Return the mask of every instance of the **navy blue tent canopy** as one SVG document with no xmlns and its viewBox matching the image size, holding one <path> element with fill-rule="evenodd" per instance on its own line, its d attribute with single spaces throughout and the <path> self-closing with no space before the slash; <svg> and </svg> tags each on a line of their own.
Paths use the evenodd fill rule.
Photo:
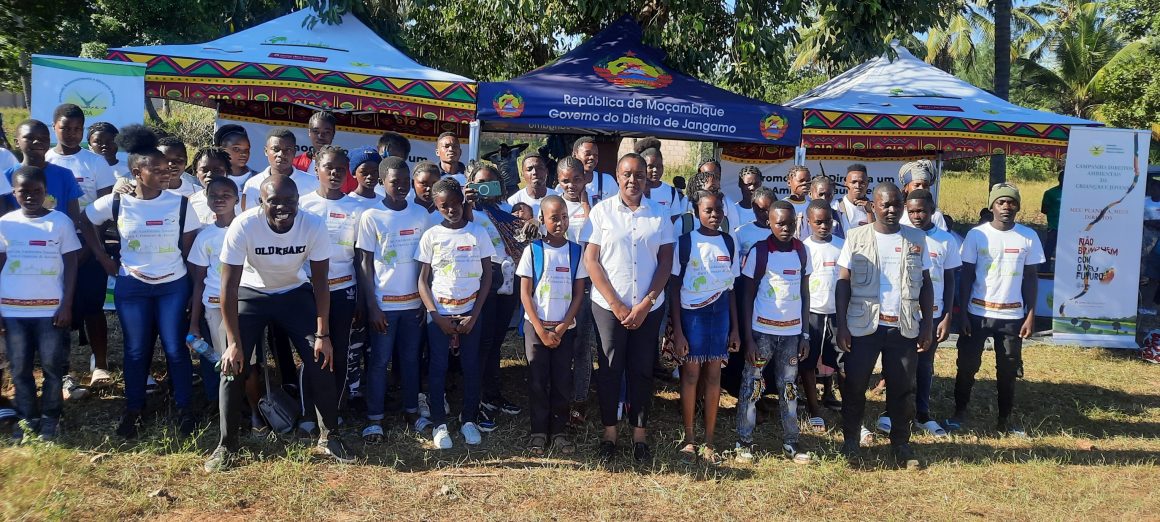
<svg viewBox="0 0 1160 522">
<path fill-rule="evenodd" d="M 801 143 L 801 110 L 766 103 L 729 92 L 683 74 L 664 65 L 664 52 L 643 44 L 641 28 L 633 19 L 624 17 L 553 63 L 506 82 L 485 82 L 478 85 L 478 117 L 485 131 L 583 134 L 594 133 L 624 136 L 652 136 L 671 139 L 751 143 L 770 145 L 797 146 Z"/>
</svg>

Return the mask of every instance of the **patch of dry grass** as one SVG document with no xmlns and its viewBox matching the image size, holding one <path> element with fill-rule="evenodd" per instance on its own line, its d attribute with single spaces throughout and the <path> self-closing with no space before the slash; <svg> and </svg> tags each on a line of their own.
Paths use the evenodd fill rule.
<svg viewBox="0 0 1160 522">
<path fill-rule="evenodd" d="M 54 447 L 35 444 L 0 449 L 0 519 L 324 519 L 328 520 L 485 518 L 490 519 L 740 519 L 763 515 L 778 519 L 964 519 L 1150 519 L 1160 510 L 1160 499 L 1148 489 L 1160 479 L 1160 387 L 1153 367 L 1121 353 L 1037 344 L 1026 348 L 1026 379 L 1020 383 L 1016 407 L 1034 438 L 1024 440 L 1000 437 L 988 428 L 995 415 L 994 370 L 987 357 L 972 405 L 976 422 L 972 430 L 944 441 L 917 435 L 914 446 L 931 465 L 917 474 L 892 469 L 885 441 L 865 450 L 866 463 L 854 469 L 834 455 L 841 438 L 839 431 L 803 435 L 803 444 L 821 457 L 814 465 L 796 466 L 769 452 L 751 466 L 732 463 L 719 467 L 683 464 L 675 451 L 681 436 L 676 390 L 670 383 L 657 388 L 652 425 L 656 460 L 652 466 L 634 467 L 627 452 L 610 471 L 600 467 L 594 456 L 600 429 L 592 424 L 573 436 L 580 449 L 574 457 L 533 458 L 524 452 L 528 416 L 501 416 L 499 430 L 485 436 L 482 447 L 467 449 L 455 433 L 456 448 L 442 452 L 430 449 L 429 441 L 404 430 L 398 418 L 381 446 L 364 446 L 359 439 L 360 419 L 342 431 L 365 462 L 342 467 L 311 458 L 308 443 L 291 440 L 248 440 L 242 467 L 219 475 L 205 475 L 200 467 L 217 440 L 217 424 L 209 422 L 196 440 L 180 441 L 161 410 L 137 442 L 125 443 L 111 435 L 122 403 L 119 384 L 93 398 L 67 404 L 65 434 Z M 948 345 L 938 353 L 933 399 L 935 411 L 945 415 L 951 407 L 955 351 Z M 525 404 L 526 375 L 516 342 L 507 343 L 503 375 L 506 395 Z M 726 397 L 718 428 L 718 448 L 730 448 L 735 439 L 734 399 Z M 777 450 L 780 430 L 774 422 L 758 426 L 757 445 L 766 452 Z M 881 395 L 871 395 L 867 422 L 883 408 Z M 87 368 L 83 348 L 74 352 L 73 368 Z M 826 421 L 835 428 L 839 418 L 830 412 Z M 159 359 L 154 372 L 165 371 Z"/>
</svg>

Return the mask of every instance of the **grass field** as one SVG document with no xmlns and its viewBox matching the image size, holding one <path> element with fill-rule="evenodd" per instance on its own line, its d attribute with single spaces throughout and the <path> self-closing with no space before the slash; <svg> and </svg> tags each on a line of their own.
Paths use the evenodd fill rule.
<svg viewBox="0 0 1160 522">
<path fill-rule="evenodd" d="M 574 457 L 531 458 L 524 450 L 528 416 L 502 416 L 499 430 L 485 436 L 483 446 L 468 451 L 456 433 L 456 448 L 442 452 L 430 449 L 428 441 L 406 432 L 397 418 L 383 446 L 367 447 L 357 437 L 362 422 L 342 431 L 364 462 L 347 467 L 311 459 L 307 445 L 296 441 L 249 441 L 243 466 L 219 475 L 205 475 L 200 467 L 217 440 L 217 426 L 207 418 L 204 431 L 194 440 L 177 440 L 161 409 L 138 442 L 124 443 L 111 434 L 122 405 L 120 382 L 92 398 L 66 404 L 64 436 L 53 446 L 37 444 L 0 448 L 0 520 L 248 519 L 532 519 L 750 519 L 760 515 L 779 520 L 814 519 L 1035 519 L 1148 520 L 1160 514 L 1160 498 L 1153 490 L 1160 477 L 1160 385 L 1155 368 L 1121 353 L 1037 344 L 1025 349 L 1026 377 L 1019 385 L 1017 408 L 1032 439 L 1003 438 L 988 430 L 994 414 L 994 372 L 987 356 L 973 402 L 976 428 L 946 441 L 916 436 L 915 447 L 930 464 L 925 471 L 909 472 L 892 469 L 885 441 L 865 450 L 866 462 L 854 469 L 835 456 L 840 433 L 804 434 L 803 443 L 821 457 L 818 462 L 800 467 L 768 453 L 751 466 L 731 463 L 718 467 L 682 464 L 675 451 L 681 435 L 676 392 L 669 383 L 657 389 L 652 425 L 656 462 L 635 468 L 626 453 L 610 471 L 594 460 L 599 428 L 591 424 L 573 436 L 580 449 Z M 950 405 L 955 352 L 948 344 L 938 355 L 933 399 L 936 412 L 945 415 Z M 511 341 L 506 347 L 503 376 L 506 396 L 526 404 L 524 362 Z M 726 397 L 719 425 L 719 448 L 733 445 L 734 399 Z M 758 425 L 757 447 L 769 451 L 779 447 L 777 423 Z M 73 368 L 88 368 L 81 348 L 74 353 Z M 868 416 L 882 410 L 882 396 L 872 396 Z M 831 412 L 826 421 L 833 427 L 839 419 Z M 165 372 L 159 358 L 153 373 Z M 121 359 L 116 347 L 110 360 Z"/>
</svg>

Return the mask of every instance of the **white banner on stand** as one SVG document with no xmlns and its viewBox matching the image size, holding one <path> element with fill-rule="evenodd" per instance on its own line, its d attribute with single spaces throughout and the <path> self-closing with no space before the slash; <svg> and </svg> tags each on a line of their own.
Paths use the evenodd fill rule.
<svg viewBox="0 0 1160 522">
<path fill-rule="evenodd" d="M 102 121 L 110 123 L 119 128 L 132 124 L 140 124 L 144 119 L 145 105 L 145 64 L 41 55 L 32 55 L 32 99 L 31 116 L 51 126 L 54 109 L 61 104 L 70 103 L 79 106 L 85 115 L 86 124 Z"/>
<path fill-rule="evenodd" d="M 1072 127 L 1070 134 L 1064 178 L 1056 259 L 1055 285 L 1052 308 L 1054 313 L 1053 333 L 1056 343 L 1115 348 L 1135 348 L 1144 198 L 1150 135 L 1148 131 L 1078 127 Z"/>
</svg>

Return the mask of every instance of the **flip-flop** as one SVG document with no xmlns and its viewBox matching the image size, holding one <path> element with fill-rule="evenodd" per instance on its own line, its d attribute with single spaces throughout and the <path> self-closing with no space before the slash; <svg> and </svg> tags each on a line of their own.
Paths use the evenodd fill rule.
<svg viewBox="0 0 1160 522">
<path fill-rule="evenodd" d="M 681 445 L 679 452 L 682 460 L 687 463 L 692 463 L 697 459 L 698 453 L 696 445 L 688 441 L 684 441 Z"/>
<path fill-rule="evenodd" d="M 878 418 L 876 425 L 877 430 L 883 433 L 889 434 L 892 428 L 891 417 L 883 416 Z"/>
<path fill-rule="evenodd" d="M 868 429 L 864 425 L 860 429 L 860 446 L 868 446 L 873 443 L 874 439 L 874 434 Z"/>
<path fill-rule="evenodd" d="M 15 409 L 9 408 L 0 408 L 0 422 L 7 421 L 19 417 Z"/>
<path fill-rule="evenodd" d="M 379 424 L 370 424 L 362 432 L 362 437 L 365 443 L 369 445 L 377 445 L 382 443 L 384 435 L 384 430 Z"/>
<path fill-rule="evenodd" d="M 919 423 L 915 420 L 915 425 L 929 434 L 937 438 L 944 438 L 948 436 L 947 432 L 937 421 L 929 420 L 923 423 Z"/>
<path fill-rule="evenodd" d="M 963 423 L 957 420 L 953 419 L 946 419 L 941 423 L 947 432 L 953 432 L 958 431 L 963 429 Z"/>
<path fill-rule="evenodd" d="M 535 456 L 543 456 L 545 452 L 545 448 L 548 439 L 546 434 L 539 433 L 530 435 L 527 451 Z"/>
<path fill-rule="evenodd" d="M 820 432 L 826 432 L 826 425 L 824 419 L 821 417 L 810 417 L 808 420 L 808 424 L 812 430 Z"/>
</svg>

